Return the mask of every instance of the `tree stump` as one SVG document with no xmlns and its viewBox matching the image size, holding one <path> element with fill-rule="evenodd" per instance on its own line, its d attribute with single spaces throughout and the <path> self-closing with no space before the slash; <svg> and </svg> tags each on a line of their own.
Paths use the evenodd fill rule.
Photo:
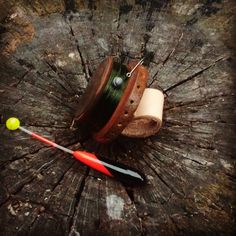
<svg viewBox="0 0 236 236">
<path fill-rule="evenodd" d="M 236 10 L 234 2 L 230 0 L 155 1 L 131 0 L 123 1 L 39 0 L 35 1 L 21 0 L 0 1 L 0 92 L 1 136 L 0 147 L 1 151 L 0 166 L 0 225 L 1 235 L 169 235 L 233 235 L 235 231 L 235 136 L 236 118 L 235 105 L 234 62 L 235 43 L 233 39 L 234 14 Z M 130 139 L 122 137 L 107 145 L 99 145 L 81 133 L 81 127 L 70 127 L 79 98 L 86 88 L 87 82 L 97 66 L 107 55 L 122 56 L 129 58 L 145 58 L 145 63 L 149 71 L 149 82 L 147 86 L 162 89 L 166 95 L 163 127 L 158 135 L 144 139 Z M 5 129 L 4 122 L 10 115 L 21 118 L 22 125 L 51 139 L 62 145 L 73 149 L 80 148 L 93 151 L 143 171 L 147 175 L 148 185 L 142 188 L 129 188 L 84 166 L 60 151 L 50 148 L 18 131 L 12 132 Z"/>
</svg>

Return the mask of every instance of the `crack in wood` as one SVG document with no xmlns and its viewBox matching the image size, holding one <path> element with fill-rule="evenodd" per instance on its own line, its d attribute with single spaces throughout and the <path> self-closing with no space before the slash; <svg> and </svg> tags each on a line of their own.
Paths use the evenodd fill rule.
<svg viewBox="0 0 236 236">
<path fill-rule="evenodd" d="M 57 95 L 54 94 L 49 92 L 43 88 L 41 87 L 39 87 L 34 84 L 27 81 L 24 81 L 24 83 L 28 84 L 44 92 L 48 98 L 51 98 L 58 102 L 60 104 L 70 109 L 71 110 L 75 109 L 71 106 L 70 106 L 66 103 L 62 101 L 61 102 L 62 98 L 57 96 Z M 18 102 L 19 102 L 25 97 L 21 97 L 23 98 L 20 98 Z"/>
<path fill-rule="evenodd" d="M 210 68 L 214 66 L 219 62 L 225 60 L 226 60 L 230 57 L 222 57 L 218 59 L 214 61 L 214 62 L 202 69 L 192 75 L 187 77 L 187 78 L 183 80 L 178 82 L 163 91 L 168 92 L 181 85 L 182 85 L 187 82 L 197 77 L 202 74 L 206 71 L 210 69 Z"/>
<path fill-rule="evenodd" d="M 41 147 L 37 149 L 32 152 L 31 150 L 29 153 L 26 153 L 18 157 L 12 159 L 1 163 L 0 166 L 1 169 L 5 169 L 8 165 L 14 163 L 16 161 L 17 161 L 27 158 L 27 157 L 32 155 L 35 154 L 39 153 L 42 150 L 47 150 L 51 148 L 49 147 Z"/>
<path fill-rule="evenodd" d="M 169 60 L 171 58 L 182 39 L 184 34 L 182 33 L 184 32 L 182 32 L 179 37 L 178 40 L 172 49 L 167 55 L 165 59 L 162 61 L 161 68 L 157 70 L 155 74 L 152 77 L 148 85 L 149 88 L 156 80 L 157 75 L 158 75 L 161 70 L 162 69 L 163 69 L 165 65 Z M 152 61 L 153 63 L 158 65 L 158 63 Z M 163 89 L 164 93 L 166 92 Z"/>
<path fill-rule="evenodd" d="M 173 67 L 173 69 L 177 70 L 178 69 L 183 66 L 185 60 L 193 51 L 193 49 L 195 49 L 197 45 L 197 43 L 194 43 L 191 47 L 183 57 L 179 59 L 175 58 L 177 62 Z M 194 61 L 190 66 L 189 68 L 187 67 L 186 69 L 192 68 L 191 67 L 196 64 L 196 61 Z M 212 50 L 208 51 L 209 52 L 205 54 L 208 55 L 211 51 Z M 184 69 L 184 71 L 180 72 L 181 73 L 176 76 L 178 76 L 183 72 L 186 70 Z"/>
<path fill-rule="evenodd" d="M 186 196 L 183 194 L 185 193 L 182 193 L 179 191 L 175 189 L 166 182 L 163 178 L 156 170 L 153 166 L 151 166 L 149 162 L 148 163 L 144 157 L 143 159 L 146 164 L 155 174 L 165 186 L 170 189 L 172 193 L 182 197 Z"/>
<path fill-rule="evenodd" d="M 121 8 L 119 8 L 118 16 L 117 21 L 117 29 L 116 27 L 117 31 L 119 31 L 120 26 L 120 22 L 122 13 L 121 12 Z"/>
<path fill-rule="evenodd" d="M 184 69 L 178 73 L 176 77 L 178 77 L 188 70 L 192 68 L 192 66 L 196 65 L 196 61 L 193 62 L 188 66 Z"/>
<path fill-rule="evenodd" d="M 124 188 L 129 198 L 134 205 L 135 199 L 134 194 L 134 190 L 131 188 L 126 187 L 123 185 Z"/>
<path fill-rule="evenodd" d="M 137 214 L 140 226 L 140 232 L 141 230 L 140 234 L 141 232 L 140 236 L 146 236 L 147 235 L 146 232 L 147 230 L 145 226 L 144 227 L 143 219 L 141 216 L 140 218 Z"/>
<path fill-rule="evenodd" d="M 58 78 L 62 80 L 63 82 L 64 80 L 69 87 L 70 89 L 69 91 L 58 79 L 57 81 L 62 88 L 70 95 L 72 95 L 71 91 L 73 91 L 73 94 L 76 94 L 77 93 L 69 82 L 60 75 L 60 73 L 58 73 L 58 70 L 56 66 L 52 64 L 48 61 L 45 61 L 45 62 L 54 73 L 55 74 L 59 77 Z"/>
<path fill-rule="evenodd" d="M 33 72 L 41 77 L 43 75 L 39 71 L 35 69 L 35 67 L 26 61 L 24 60 L 16 58 L 18 57 L 13 56 L 16 62 L 20 64 L 20 66 L 26 67 L 27 69 L 27 70 L 19 80 L 17 84 L 14 84 L 15 87 L 18 87 L 21 82 L 24 81 L 24 83 L 27 83 L 45 92 L 49 98 L 48 93 L 50 96 L 50 98 L 52 98 L 61 104 L 69 108 L 69 109 L 73 109 L 72 107 L 68 106 L 68 104 L 64 102 L 61 101 L 62 98 L 57 96 L 57 95 L 51 93 L 45 89 L 34 84 L 24 80 L 25 77 L 31 72 Z M 76 94 L 76 91 L 73 90 L 73 88 L 68 81 L 63 79 L 54 67 L 47 61 L 43 61 L 59 78 L 66 82 L 72 91 Z M 71 91 L 69 91 L 58 79 L 57 81 L 58 83 L 61 87 L 63 89 L 70 95 L 71 95 Z M 23 95 L 22 98 L 17 102 L 19 102 L 23 99 Z"/>
<path fill-rule="evenodd" d="M 154 83 L 156 80 L 157 75 L 159 74 L 160 70 L 157 70 L 155 74 L 153 76 L 150 82 L 147 86 L 147 87 L 151 87 Z"/>
<path fill-rule="evenodd" d="M 41 171 L 46 169 L 51 166 L 51 165 L 57 161 L 57 160 L 52 159 L 51 161 L 45 163 L 40 167 L 36 170 L 34 171 L 28 176 L 21 180 L 21 182 L 18 186 L 14 186 L 13 189 L 9 189 L 10 194 L 14 194 L 15 195 L 21 191 L 24 187 L 25 185 L 29 184 L 34 181 L 34 180 Z"/>
<path fill-rule="evenodd" d="M 203 163 L 194 159 L 188 157 L 188 155 L 183 158 L 191 161 L 197 164 L 202 166 L 206 166 L 207 165 Z"/>
<path fill-rule="evenodd" d="M 7 201 L 8 203 L 11 199 L 10 194 L 0 205 L 0 207 L 5 206 L 3 205 L 7 204 Z"/>
<path fill-rule="evenodd" d="M 90 170 L 91 169 L 87 167 L 86 172 L 82 179 L 80 186 L 76 194 L 76 199 L 73 212 L 72 216 L 68 225 L 68 236 L 73 236 L 73 233 L 76 226 L 77 214 L 78 209 L 82 193 L 84 189 L 86 182 L 86 180 L 88 176 Z"/>
<path fill-rule="evenodd" d="M 77 42 L 77 50 L 80 56 L 83 69 L 85 75 L 87 80 L 88 81 L 91 76 L 91 72 L 87 64 L 88 63 L 86 63 L 81 50 L 79 45 Z"/>
<path fill-rule="evenodd" d="M 26 71 L 23 75 L 23 76 L 20 77 L 18 82 L 15 84 L 14 83 L 14 87 L 16 87 L 17 89 L 18 86 L 24 79 L 31 71 L 32 70 L 30 70 Z"/>
<path fill-rule="evenodd" d="M 47 213 L 54 217 L 55 219 L 59 219 L 61 215 L 63 217 L 68 217 L 68 215 L 60 212 L 56 212 L 50 209 L 50 204 L 49 204 L 42 202 L 35 201 L 31 199 L 26 199 L 18 195 L 16 195 L 12 194 L 9 198 L 7 202 L 14 201 L 18 201 L 27 203 L 35 206 L 37 207 L 34 207 L 39 209 L 43 207 L 43 210 L 37 211 L 37 215 L 36 218 L 43 213 Z"/>
<path fill-rule="evenodd" d="M 36 124 L 27 123 L 26 122 L 24 126 L 29 127 L 44 128 L 50 128 L 65 129 L 70 129 L 70 126 L 61 126 L 55 125 L 41 124 L 43 123 L 38 124 L 34 123 Z"/>
<path fill-rule="evenodd" d="M 173 48 L 170 52 L 169 54 L 168 52 L 168 54 L 162 63 L 163 66 L 166 64 L 174 53 L 179 44 L 183 37 L 183 32 L 182 32 L 177 42 Z"/>
<path fill-rule="evenodd" d="M 75 0 L 64 0 L 65 8 L 65 13 L 76 12 Z"/>
<path fill-rule="evenodd" d="M 74 161 L 64 172 L 53 186 L 52 185 L 51 191 L 53 192 L 58 185 L 60 185 L 63 180 L 65 176 L 68 172 L 75 164 L 76 163 L 75 160 Z"/>
<path fill-rule="evenodd" d="M 80 57 L 83 70 L 86 80 L 88 81 L 91 76 L 91 72 L 84 57 L 80 48 L 80 46 L 77 40 L 76 40 L 74 31 L 72 26 L 71 23 L 68 23 L 68 22 L 66 19 L 65 21 L 68 25 L 70 29 L 70 33 L 75 40 L 76 46 L 78 52 Z M 71 19 L 67 19 L 69 20 L 69 22 L 71 22 Z"/>
<path fill-rule="evenodd" d="M 20 78 L 19 77 L 19 81 L 16 85 L 16 88 L 22 81 L 27 82 L 32 85 L 34 85 L 28 82 L 29 81 L 24 81 L 24 79 L 29 73 L 34 71 L 37 75 L 38 74 L 41 78 L 42 74 L 40 71 L 36 70 L 36 68 L 28 62 L 24 60 L 18 58 L 14 56 L 13 57 L 15 60 L 19 65 L 24 67 L 24 65 L 27 69 L 26 73 Z M 48 61 L 41 61 L 48 65 L 51 70 L 61 79 L 62 79 L 59 74 L 58 74 L 56 70 Z M 61 87 L 63 89 L 69 94 L 71 94 L 69 90 L 67 90 L 67 88 L 57 80 L 58 83 Z M 71 87 L 69 88 L 73 89 L 70 84 L 69 84 L 67 80 L 63 80 Z M 35 55 L 35 58 L 37 58 L 37 56 L 34 52 L 30 52 L 34 55 Z M 60 98 L 55 95 L 53 96 L 57 97 L 60 101 Z M 49 92 L 45 90 L 47 93 Z M 38 88 L 40 87 L 35 86 Z"/>
<path fill-rule="evenodd" d="M 212 100 L 225 97 L 234 97 L 234 94 L 223 93 L 219 93 L 219 94 L 213 96 L 205 97 L 204 100 L 199 100 L 189 101 L 184 103 L 180 103 L 175 105 L 175 103 L 173 106 L 169 106 L 165 108 L 164 107 L 164 111 L 168 111 L 174 109 L 192 105 L 194 105 L 190 107 L 199 107 L 208 105 L 208 104 L 213 101 Z"/>
</svg>

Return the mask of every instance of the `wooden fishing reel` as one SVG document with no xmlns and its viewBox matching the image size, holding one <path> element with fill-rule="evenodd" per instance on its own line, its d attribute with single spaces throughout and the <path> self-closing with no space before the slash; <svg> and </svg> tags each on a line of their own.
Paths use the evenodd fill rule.
<svg viewBox="0 0 236 236">
<path fill-rule="evenodd" d="M 100 64 L 90 80 L 86 90 L 80 99 L 75 117 L 75 121 L 88 123 L 92 133 L 96 141 L 104 143 L 112 140 L 121 134 L 130 137 L 147 137 L 156 134 L 159 130 L 161 126 L 164 100 L 164 95 L 159 89 L 147 88 L 148 71 L 142 64 L 142 60 L 138 62 L 137 60 L 130 61 L 127 65 L 122 64 L 116 61 L 113 57 L 109 56 Z"/>
</svg>

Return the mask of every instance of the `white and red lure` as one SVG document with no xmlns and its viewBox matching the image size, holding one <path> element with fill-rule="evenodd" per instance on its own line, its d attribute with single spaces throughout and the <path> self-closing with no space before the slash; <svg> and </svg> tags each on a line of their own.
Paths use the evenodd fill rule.
<svg viewBox="0 0 236 236">
<path fill-rule="evenodd" d="M 54 142 L 31 131 L 25 128 L 20 126 L 20 122 L 17 118 L 13 117 L 7 120 L 6 125 L 9 130 L 14 130 L 18 129 L 26 133 L 40 141 L 50 146 L 57 148 L 74 156 L 78 160 L 84 164 L 98 171 L 111 177 L 115 177 L 118 180 L 125 184 L 134 186 L 143 185 L 146 183 L 146 178 L 142 173 L 135 169 L 129 167 L 120 163 L 115 162 L 111 160 L 101 157 L 98 158 L 95 154 L 84 151 L 77 150 L 73 151 Z"/>
</svg>

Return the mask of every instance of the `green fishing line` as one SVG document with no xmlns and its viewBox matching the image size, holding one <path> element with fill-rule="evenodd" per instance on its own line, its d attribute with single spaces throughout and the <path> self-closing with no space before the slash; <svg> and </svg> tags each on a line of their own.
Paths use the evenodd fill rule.
<svg viewBox="0 0 236 236">
<path fill-rule="evenodd" d="M 126 87 L 128 81 L 126 76 L 127 72 L 128 72 L 126 67 L 117 63 L 114 63 L 112 72 L 111 73 L 110 78 L 106 86 L 103 94 L 105 99 L 111 103 L 115 105 L 117 105 L 121 98 L 123 94 Z M 116 77 L 122 78 L 123 82 L 120 87 L 115 87 L 113 83 L 113 82 Z"/>
<path fill-rule="evenodd" d="M 93 127 L 97 130 L 101 129 L 109 120 L 110 119 L 123 95 L 126 88 L 128 82 L 128 78 L 126 75 L 128 71 L 125 65 L 119 64 L 121 63 L 114 62 L 110 77 L 105 88 L 101 97 L 98 102 L 95 106 L 95 108 L 91 115 L 91 119 Z M 122 83 L 120 85 L 116 86 L 114 85 L 114 81 L 117 77 L 122 79 Z"/>
</svg>

